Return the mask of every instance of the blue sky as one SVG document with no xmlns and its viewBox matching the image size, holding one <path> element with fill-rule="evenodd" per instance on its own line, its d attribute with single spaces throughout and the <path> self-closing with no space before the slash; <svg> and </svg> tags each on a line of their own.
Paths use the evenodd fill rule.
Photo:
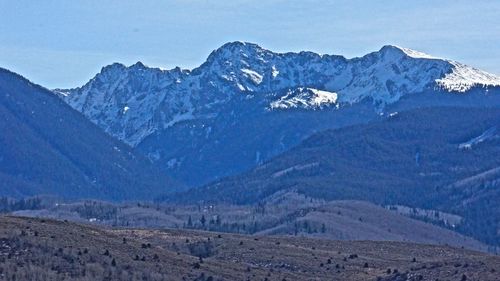
<svg viewBox="0 0 500 281">
<path fill-rule="evenodd" d="M 340 54 L 349 57 L 360 56 L 368 52 L 378 50 L 382 45 L 393 44 L 416 49 L 436 56 L 450 58 L 496 74 L 500 74 L 500 1 L 474 0 L 424 0 L 330 1 L 304 0 L 300 1 L 270 0 L 265 1 L 247 0 L 218 1 L 172 0 L 157 1 L 151 0 L 134 1 L 112 0 L 60 1 L 0 0 L 0 66 L 17 72 L 40 84 L 50 88 L 79 86 L 86 82 L 105 65 L 115 62 L 130 64 L 140 60 L 148 65 L 169 68 L 176 66 L 191 68 L 200 65 L 212 50 L 229 41 L 251 41 L 274 51 L 293 51 L 308 50 L 321 53 Z"/>
</svg>

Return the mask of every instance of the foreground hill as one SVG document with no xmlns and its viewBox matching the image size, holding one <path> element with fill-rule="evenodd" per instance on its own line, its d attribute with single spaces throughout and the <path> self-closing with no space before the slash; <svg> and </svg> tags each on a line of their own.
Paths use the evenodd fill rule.
<svg viewBox="0 0 500 281">
<path fill-rule="evenodd" d="M 208 202 L 219 201 L 239 203 L 257 202 L 280 190 L 295 190 L 313 197 L 329 199 L 360 199 L 382 204 L 397 204 L 455 213 L 465 218 L 459 229 L 490 244 L 500 244 L 500 210 L 497 203 L 500 199 L 500 189 L 498 185 L 500 176 L 500 135 L 497 127 L 500 122 L 500 109 L 446 108 L 431 108 L 391 114 L 377 122 L 318 133 L 306 140 L 297 147 L 242 175 L 225 179 L 202 188 L 193 190 L 181 196 L 172 197 L 171 200 L 202 201 Z"/>
<path fill-rule="evenodd" d="M 489 251 L 488 247 L 474 239 L 459 234 L 451 230 L 401 215 L 397 213 L 363 201 L 356 201 L 342 200 L 328 202 L 314 207 L 310 206 L 299 209 L 272 227 L 256 232 L 261 235 L 295 235 L 338 240 L 360 240 L 383 241 L 402 241 L 452 246 L 483 251 Z M 270 206 L 277 201 L 272 200 L 268 206 Z"/>
<path fill-rule="evenodd" d="M 181 228 L 233 233 L 261 235 L 279 235 L 307 237 L 340 240 L 359 240 L 412 242 L 460 247 L 474 250 L 496 252 L 483 243 L 445 228 L 461 223 L 461 218 L 440 212 L 438 218 L 433 214 L 430 218 L 444 227 L 424 222 L 367 202 L 346 200 L 342 201 L 328 201 L 308 198 L 293 192 L 288 192 L 269 197 L 255 205 L 235 205 L 225 204 L 191 205 L 132 203 L 113 204 L 113 203 L 90 201 L 65 203 L 39 204 L 47 206 L 33 210 L 17 210 L 12 213 L 16 215 L 82 222 L 118 227 L 163 228 Z"/>
<path fill-rule="evenodd" d="M 20 76 L 5 69 L 0 69 L 0 141 L 0 196 L 21 197 L 42 194 L 59 195 L 68 198 L 100 198 L 112 200 L 150 198 L 159 192 L 168 191 L 175 187 L 174 182 L 165 176 L 151 164 L 149 160 L 106 134 L 80 114 L 53 95 L 50 91 L 32 83 Z"/>
<path fill-rule="evenodd" d="M 499 280 L 500 257 L 449 247 L 395 242 L 373 242 L 367 241 L 353 242 L 298 238 L 249 236 L 178 230 L 101 229 L 93 227 L 58 221 L 11 217 L 0 217 L 0 280 L 185 280 L 384 280 L 388 281 L 405 280 Z"/>
<path fill-rule="evenodd" d="M 377 51 L 358 58 L 349 59 L 336 55 L 322 55 L 310 52 L 288 53 L 276 53 L 251 43 L 233 42 L 224 45 L 211 53 L 203 64 L 192 70 L 150 68 L 139 62 L 128 67 L 118 63 L 107 66 L 86 84 L 78 88 L 53 91 L 66 102 L 111 135 L 137 148 L 179 178 L 193 185 L 203 184 L 221 177 L 235 174 L 253 167 L 290 148 L 317 131 L 370 121 L 392 106 L 411 108 L 428 105 L 500 106 L 500 77 L 451 60 L 436 58 L 411 50 L 394 46 L 385 46 Z"/>
</svg>

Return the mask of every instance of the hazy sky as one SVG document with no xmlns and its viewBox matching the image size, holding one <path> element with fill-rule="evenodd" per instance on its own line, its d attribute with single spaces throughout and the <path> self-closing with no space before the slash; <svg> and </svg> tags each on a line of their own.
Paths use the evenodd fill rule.
<svg viewBox="0 0 500 281">
<path fill-rule="evenodd" d="M 33 81 L 50 88 L 79 86 L 86 82 L 105 65 L 115 62 L 121 62 L 128 65 L 140 60 L 148 65 L 169 68 L 176 66 L 191 68 L 200 65 L 212 50 L 229 41 L 251 41 L 274 51 L 291 51 L 308 50 L 321 53 L 340 54 L 349 57 L 360 56 L 368 52 L 378 50 L 382 45 L 394 44 L 419 50 L 436 56 L 454 59 L 500 75 L 500 1 L 472 0 L 421 0 L 325 1 L 246 0 L 216 1 L 174 0 L 170 1 L 92 0 L 73 1 L 59 0 L 0 0 L 0 66 L 18 72 Z"/>
</svg>

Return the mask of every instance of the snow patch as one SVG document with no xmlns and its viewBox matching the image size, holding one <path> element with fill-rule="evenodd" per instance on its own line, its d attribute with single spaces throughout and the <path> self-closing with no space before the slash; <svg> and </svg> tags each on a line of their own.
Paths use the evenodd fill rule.
<svg viewBox="0 0 500 281">
<path fill-rule="evenodd" d="M 68 97 L 70 93 L 71 92 L 67 91 L 58 90 L 57 89 L 53 91 L 54 93 L 63 97 Z"/>
<path fill-rule="evenodd" d="M 255 85 L 259 85 L 262 81 L 263 80 L 263 76 L 255 71 L 254 70 L 246 69 L 241 69 L 241 70 L 245 75 L 247 77 L 252 80 L 252 81 Z"/>
<path fill-rule="evenodd" d="M 240 91 L 246 91 L 246 89 L 242 84 L 238 83 L 236 85 Z"/>
<path fill-rule="evenodd" d="M 448 73 L 442 78 L 435 80 L 436 84 L 440 87 L 451 92 L 465 92 L 476 86 L 500 86 L 500 77 L 486 72 L 457 62 L 449 61 L 452 66 L 452 72 Z"/>
<path fill-rule="evenodd" d="M 288 91 L 284 96 L 277 100 L 270 103 L 270 109 L 278 109 L 303 108 L 320 108 L 326 105 L 335 104 L 338 98 L 337 93 L 320 90 L 312 88 L 307 88 L 299 87 L 299 88 Z"/>
<path fill-rule="evenodd" d="M 276 172 L 273 175 L 272 173 L 272 178 L 277 178 L 283 176 L 292 172 L 299 171 L 306 169 L 313 168 L 319 166 L 319 162 L 314 162 L 312 163 L 300 165 L 296 165 L 280 171 Z"/>
<path fill-rule="evenodd" d="M 335 103 L 337 100 L 337 93 L 319 90 L 311 88 L 307 88 L 314 94 L 313 101 L 313 105 L 318 106 L 322 105 L 323 104 Z"/>
<path fill-rule="evenodd" d="M 407 48 L 396 46 L 398 48 L 410 57 L 414 58 L 427 59 L 440 59 L 422 52 L 417 51 Z"/>
<path fill-rule="evenodd" d="M 178 123 L 182 121 L 192 120 L 196 118 L 195 117 L 193 114 L 194 109 L 191 108 L 189 111 L 182 113 L 180 113 L 172 117 L 171 121 L 170 121 L 167 123 L 166 123 L 164 128 L 167 128 L 173 126 Z"/>
<path fill-rule="evenodd" d="M 275 65 L 273 65 L 271 69 L 271 74 L 273 78 L 276 78 L 279 74 L 280 73 L 277 69 Z"/>
<path fill-rule="evenodd" d="M 481 134 L 481 135 L 474 138 L 466 142 L 459 144 L 459 149 L 472 149 L 472 147 L 480 143 L 492 138 L 496 137 L 497 129 L 496 127 L 492 127 Z"/>
</svg>

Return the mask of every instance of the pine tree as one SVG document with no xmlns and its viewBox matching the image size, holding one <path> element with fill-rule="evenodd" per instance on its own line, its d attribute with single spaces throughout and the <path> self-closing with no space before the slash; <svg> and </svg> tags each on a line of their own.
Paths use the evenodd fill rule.
<svg viewBox="0 0 500 281">
<path fill-rule="evenodd" d="M 206 221 L 206 219 L 204 215 L 203 214 L 200 220 L 201 223 L 203 227 L 205 227 Z"/>
</svg>

